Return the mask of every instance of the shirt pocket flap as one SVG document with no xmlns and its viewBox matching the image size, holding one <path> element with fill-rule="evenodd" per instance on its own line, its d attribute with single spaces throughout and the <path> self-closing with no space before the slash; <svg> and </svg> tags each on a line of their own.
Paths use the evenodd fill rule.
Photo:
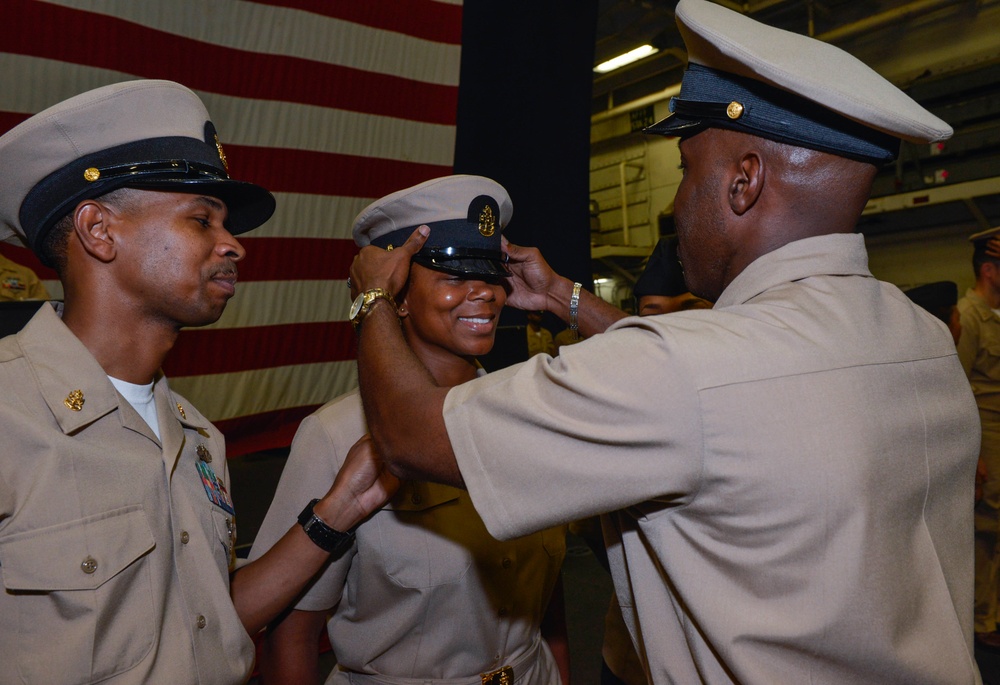
<svg viewBox="0 0 1000 685">
<path fill-rule="evenodd" d="M 154 547 L 154 540 L 141 505 L 137 505 L 107 512 L 59 525 L 18 533 L 0 543 L 0 570 L 5 588 L 10 591 L 92 590 L 99 587 Z"/>
<path fill-rule="evenodd" d="M 421 482 L 404 482 L 397 492 L 383 508 L 388 510 L 417 512 L 427 510 L 445 503 L 457 500 L 461 495 L 461 491 L 453 487 L 437 484 Z"/>
</svg>

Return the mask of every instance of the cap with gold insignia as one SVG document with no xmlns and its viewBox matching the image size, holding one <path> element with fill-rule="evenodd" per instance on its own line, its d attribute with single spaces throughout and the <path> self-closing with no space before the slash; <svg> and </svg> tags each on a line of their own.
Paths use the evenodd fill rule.
<svg viewBox="0 0 1000 685">
<path fill-rule="evenodd" d="M 78 203 L 123 187 L 201 193 L 222 199 L 229 209 L 227 226 L 234 235 L 256 228 L 271 216 L 276 205 L 273 196 L 259 185 L 230 179 L 227 159 L 206 108 L 196 94 L 180 84 L 162 80 L 136 80 L 109 85 L 77 95 L 34 115 L 0 137 L 0 200 L 0 239 L 9 240 L 18 235 L 38 256 L 44 238 L 53 225 L 73 210 Z"/>
<path fill-rule="evenodd" d="M 498 183 L 488 178 L 470 175 L 455 175 L 430 180 L 379 199 L 363 210 L 354 221 L 353 237 L 359 248 L 371 244 L 388 250 L 400 245 L 422 224 L 431 228 L 429 239 L 413 259 L 417 263 L 429 268 L 466 277 L 495 278 L 509 275 L 501 245 L 501 235 L 512 214 L 512 203 L 506 190 Z"/>
<path fill-rule="evenodd" d="M 848 52 L 813 38 L 768 26 L 706 0 L 679 0 L 675 16 L 687 48 L 689 61 L 679 96 L 670 100 L 670 116 L 644 130 L 649 133 L 686 137 L 708 128 L 733 129 L 773 140 L 877 164 L 897 158 L 901 140 L 926 144 L 952 136 L 952 128 Z"/>
</svg>

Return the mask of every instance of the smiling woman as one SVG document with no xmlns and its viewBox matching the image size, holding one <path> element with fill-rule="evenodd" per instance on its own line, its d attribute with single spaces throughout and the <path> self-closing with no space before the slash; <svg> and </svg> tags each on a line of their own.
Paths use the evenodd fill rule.
<svg viewBox="0 0 1000 685">
<path fill-rule="evenodd" d="M 553 685 L 569 677 L 560 591 L 554 592 L 565 549 L 565 527 L 561 526 L 502 543 L 490 537 L 464 490 L 439 484 L 405 482 L 386 506 L 357 528 L 353 546 L 331 563 L 281 621 L 269 628 L 260 667 L 268 683 L 317 683 L 316 641 L 325 624 L 339 665 L 327 683 L 433 682 L 447 679 L 448 683 L 517 682 L 526 685 Z M 356 217 L 353 234 L 358 247 L 371 244 L 389 250 L 402 244 L 420 225 L 430 226 L 430 237 L 413 259 L 408 281 L 397 299 L 380 288 L 358 294 L 350 317 L 357 328 L 374 307 L 395 307 L 407 342 L 439 387 L 450 387 L 484 374 L 476 359 L 493 348 L 499 315 L 507 299 L 507 265 L 500 238 L 513 210 L 507 192 L 492 180 L 474 176 L 452 176 L 429 181 L 378 200 Z M 273 501 L 249 557 L 258 558 L 283 534 L 303 503 L 325 489 L 337 474 L 350 446 L 368 430 L 359 395 L 356 391 L 330 402 L 301 424 Z"/>
</svg>

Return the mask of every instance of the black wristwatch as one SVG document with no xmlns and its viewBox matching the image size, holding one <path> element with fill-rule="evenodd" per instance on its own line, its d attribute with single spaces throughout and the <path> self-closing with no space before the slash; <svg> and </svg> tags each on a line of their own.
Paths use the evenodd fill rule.
<svg viewBox="0 0 1000 685">
<path fill-rule="evenodd" d="M 356 526 L 347 532 L 340 532 L 332 528 L 314 513 L 314 507 L 321 500 L 317 499 L 311 500 L 298 517 L 298 522 L 311 540 L 318 546 L 325 551 L 332 554 L 340 551 L 351 545 L 355 537 Z"/>
</svg>

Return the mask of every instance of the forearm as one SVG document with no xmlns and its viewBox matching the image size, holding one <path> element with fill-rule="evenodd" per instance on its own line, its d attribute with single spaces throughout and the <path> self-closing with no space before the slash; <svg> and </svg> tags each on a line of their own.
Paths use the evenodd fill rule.
<svg viewBox="0 0 1000 685">
<path fill-rule="evenodd" d="M 585 289 L 581 287 L 577 312 L 577 321 L 580 334 L 584 337 L 589 337 L 603 332 L 617 321 L 626 317 L 626 313 Z M 574 285 L 571 280 L 559 276 L 546 293 L 546 310 L 559 317 L 567 324 L 571 324 L 571 302 Z"/>
<path fill-rule="evenodd" d="M 319 685 L 322 681 L 319 670 L 318 647 L 319 639 L 326 622 L 326 612 L 292 610 L 278 622 L 269 626 L 262 644 L 261 655 L 258 665 L 263 685 Z"/>
<path fill-rule="evenodd" d="M 391 472 L 402 478 L 428 480 L 461 487 L 463 483 L 444 423 L 443 409 L 447 388 L 439 387 L 405 341 L 398 320 L 391 307 L 385 301 L 376 304 L 361 324 L 358 352 L 359 386 L 369 429 L 378 452 Z"/>
<path fill-rule="evenodd" d="M 231 594 L 235 609 L 249 635 L 254 635 L 289 606 L 309 581 L 323 566 L 330 555 L 311 540 L 297 523 L 291 522 L 290 529 L 271 549 L 258 559 L 238 570 L 232 577 Z M 365 515 L 345 488 L 335 488 L 316 504 L 314 511 L 327 525 L 343 533 L 362 521 Z"/>
</svg>

